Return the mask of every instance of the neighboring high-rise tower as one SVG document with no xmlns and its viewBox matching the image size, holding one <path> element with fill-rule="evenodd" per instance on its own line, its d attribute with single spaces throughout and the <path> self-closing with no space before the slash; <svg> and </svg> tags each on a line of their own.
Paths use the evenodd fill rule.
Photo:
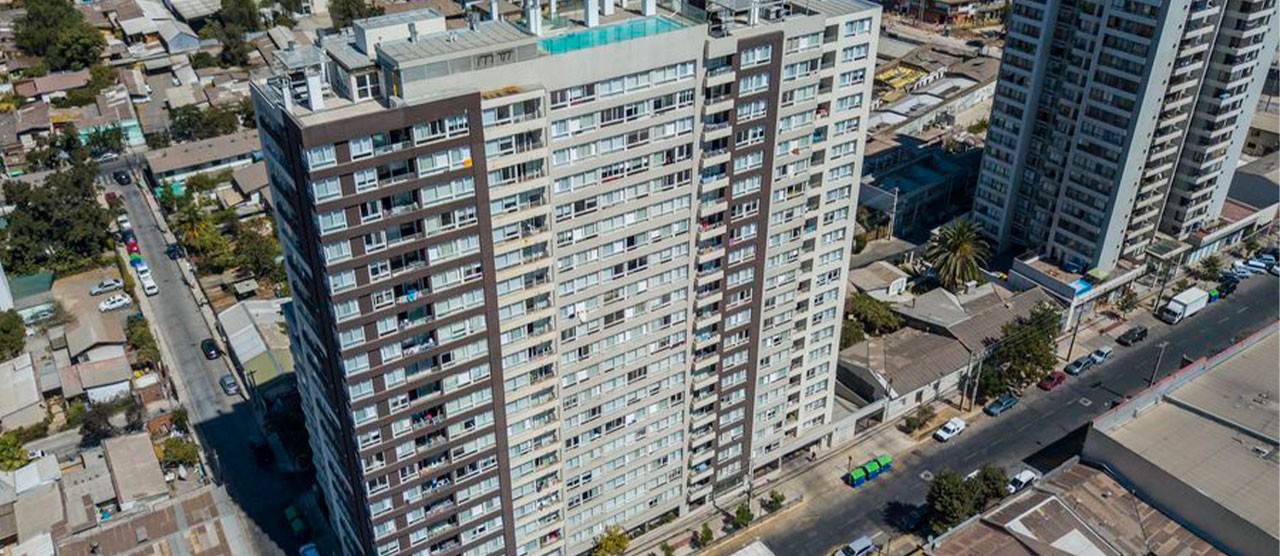
<svg viewBox="0 0 1280 556">
<path fill-rule="evenodd" d="M 1121 258 L 1140 262 L 1157 231 L 1180 240 L 1218 217 L 1276 44 L 1276 0 L 1014 0 L 974 211 L 975 218 L 1003 249 L 1020 245 L 1062 264 L 1110 271 Z"/>
<path fill-rule="evenodd" d="M 829 440 L 837 349 L 874 60 L 880 8 L 863 0 L 738 1 L 699 6 L 586 0 L 585 12 L 547 13 L 530 0 L 520 23 L 471 20 L 452 30 L 430 9 L 372 18 L 312 45 L 278 51 L 278 72 L 252 87 L 295 307 L 290 331 L 319 482 L 344 554 L 583 554 L 610 523 L 632 529 L 738 490 L 778 468 L 783 457 Z"/>
</svg>

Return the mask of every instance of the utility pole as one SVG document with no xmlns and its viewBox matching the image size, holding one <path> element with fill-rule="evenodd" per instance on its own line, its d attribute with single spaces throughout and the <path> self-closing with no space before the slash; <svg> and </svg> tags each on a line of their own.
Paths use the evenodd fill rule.
<svg viewBox="0 0 1280 556">
<path fill-rule="evenodd" d="M 1160 351 L 1151 375 L 1149 382 L 1149 386 L 1153 386 L 1155 381 L 1166 349 L 1169 343 L 1166 341 L 1159 343 Z"/>
<path fill-rule="evenodd" d="M 1076 319 L 1069 345 L 1068 351 L 1065 359 L 1069 362 L 1071 361 L 1074 347 L 1081 324 L 1083 322 L 1085 310 L 1082 306 L 1081 310 L 1077 312 L 1075 319 Z"/>
</svg>

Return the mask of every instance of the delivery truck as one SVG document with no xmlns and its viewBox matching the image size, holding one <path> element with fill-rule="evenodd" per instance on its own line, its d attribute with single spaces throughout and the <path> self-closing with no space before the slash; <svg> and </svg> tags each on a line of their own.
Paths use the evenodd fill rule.
<svg viewBox="0 0 1280 556">
<path fill-rule="evenodd" d="M 1208 303 L 1210 296 L 1208 292 L 1198 288 L 1191 288 L 1173 297 L 1158 315 L 1160 319 L 1171 325 L 1176 324 L 1204 309 Z"/>
</svg>

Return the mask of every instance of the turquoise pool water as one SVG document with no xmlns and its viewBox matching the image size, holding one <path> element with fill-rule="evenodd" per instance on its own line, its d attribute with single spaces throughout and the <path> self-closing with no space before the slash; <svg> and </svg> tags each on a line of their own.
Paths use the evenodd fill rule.
<svg viewBox="0 0 1280 556">
<path fill-rule="evenodd" d="M 540 42 L 542 49 L 549 54 L 557 54 L 634 39 L 678 29 L 685 25 L 662 16 L 655 16 L 647 18 L 636 19 L 617 24 L 593 28 L 545 39 Z"/>
</svg>

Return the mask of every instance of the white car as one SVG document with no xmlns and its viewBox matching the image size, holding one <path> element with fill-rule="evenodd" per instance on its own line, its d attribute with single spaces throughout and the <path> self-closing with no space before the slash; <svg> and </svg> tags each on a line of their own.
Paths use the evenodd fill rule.
<svg viewBox="0 0 1280 556">
<path fill-rule="evenodd" d="M 154 296 L 158 294 L 158 286 L 152 278 L 149 272 L 140 278 L 140 283 L 146 296 Z"/>
<path fill-rule="evenodd" d="M 1039 480 L 1039 474 L 1032 470 L 1028 469 L 1024 469 L 1011 478 L 1007 486 L 1007 493 L 1014 494 L 1030 486 Z"/>
<path fill-rule="evenodd" d="M 965 421 L 957 417 L 950 419 L 945 423 L 933 434 L 933 438 L 941 442 L 945 442 L 958 435 L 967 427 Z"/>
<path fill-rule="evenodd" d="M 98 307 L 101 312 L 107 312 L 127 307 L 133 302 L 128 295 L 122 294 L 118 294 L 110 297 L 101 302 Z"/>
<path fill-rule="evenodd" d="M 120 231 L 124 231 L 131 230 L 132 228 L 131 222 L 127 214 L 123 214 L 118 216 L 116 220 L 117 226 Z"/>
<path fill-rule="evenodd" d="M 95 296 L 114 291 L 119 290 L 123 288 L 123 281 L 119 279 L 104 279 L 92 287 L 90 291 L 90 296 Z"/>
</svg>

